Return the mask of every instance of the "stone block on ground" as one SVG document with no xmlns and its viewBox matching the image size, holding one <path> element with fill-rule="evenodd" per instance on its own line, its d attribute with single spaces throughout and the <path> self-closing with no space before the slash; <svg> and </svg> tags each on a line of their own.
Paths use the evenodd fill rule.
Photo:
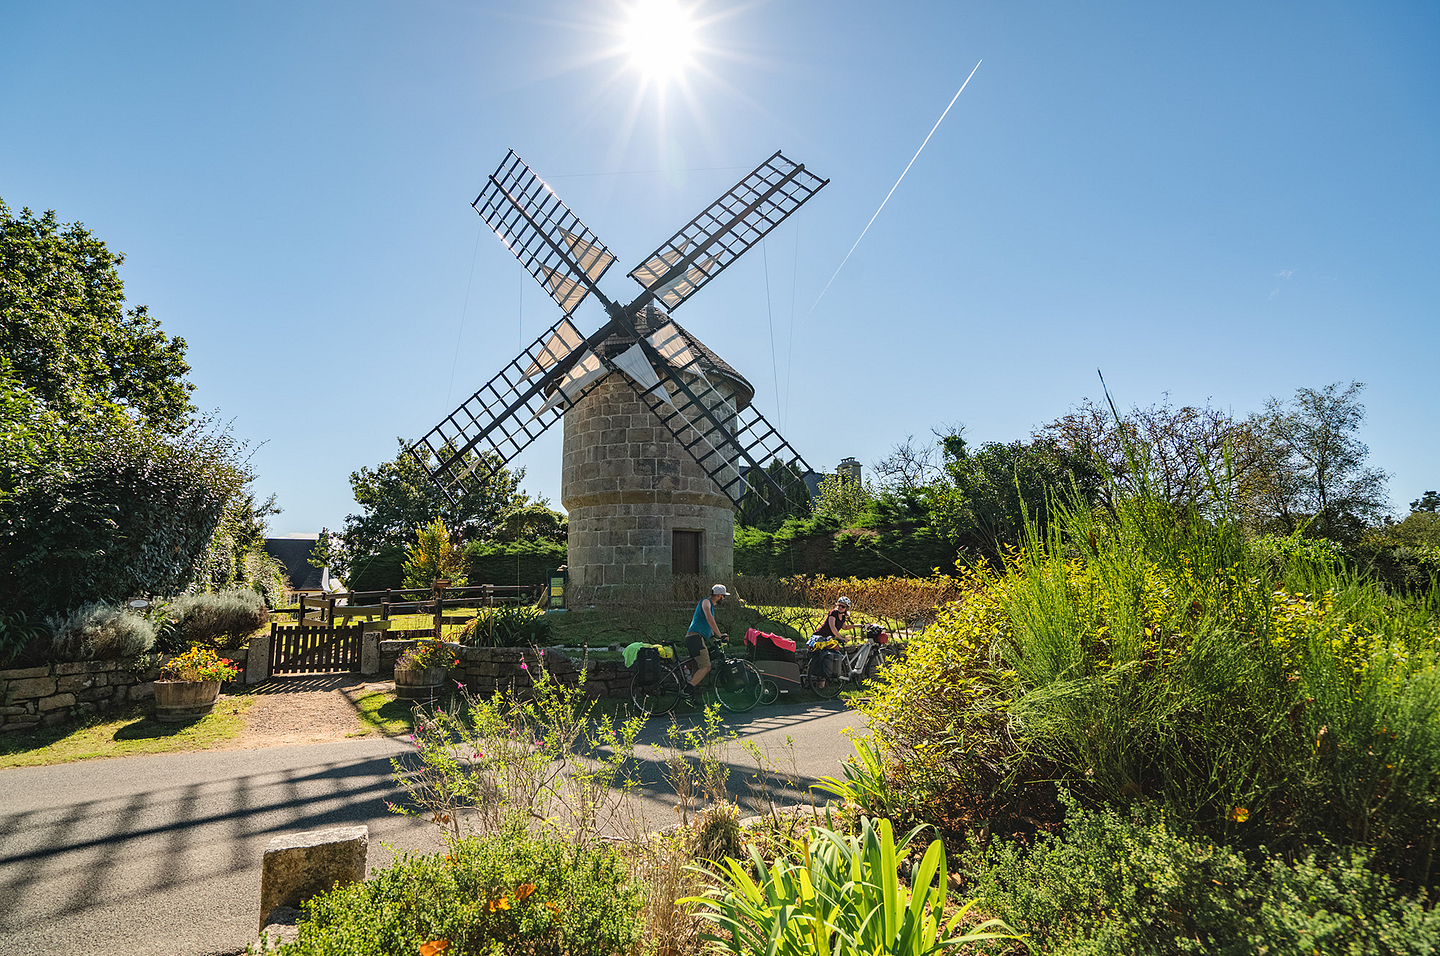
<svg viewBox="0 0 1440 956">
<path fill-rule="evenodd" d="M 298 926 L 302 913 L 298 908 L 281 906 L 275 908 L 269 915 L 269 920 L 262 929 L 260 937 L 255 946 L 255 950 L 260 953 L 273 952 L 283 945 L 294 942 L 298 939 Z"/>
<path fill-rule="evenodd" d="M 278 907 L 297 907 L 303 902 L 338 885 L 361 882 L 365 879 L 368 848 L 368 827 L 363 825 L 301 832 L 273 838 L 263 854 L 259 924 L 262 932 L 270 921 L 271 914 Z"/>
</svg>

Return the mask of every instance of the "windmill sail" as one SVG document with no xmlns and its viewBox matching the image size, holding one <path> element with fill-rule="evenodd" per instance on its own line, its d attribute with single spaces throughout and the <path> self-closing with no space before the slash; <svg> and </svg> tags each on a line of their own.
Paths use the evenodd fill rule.
<svg viewBox="0 0 1440 956">
<path fill-rule="evenodd" d="M 542 284 L 566 314 L 572 314 L 591 291 L 605 301 L 596 284 L 616 258 L 512 149 L 472 205 L 533 277 Z"/>
<path fill-rule="evenodd" d="M 595 354 L 586 345 L 586 340 L 569 320 L 564 317 L 408 450 L 429 476 L 452 501 L 473 489 L 476 474 L 488 477 L 522 451 L 561 416 L 565 407 L 582 397 L 600 376 L 582 380 L 570 374 Z M 597 340 L 608 334 L 609 325 L 595 334 Z"/>
<path fill-rule="evenodd" d="M 654 297 L 672 309 L 704 286 L 828 183 L 789 160 L 778 151 L 675 234 L 628 274 Z"/>
<path fill-rule="evenodd" d="M 646 338 L 640 347 L 646 349 L 662 380 L 652 389 L 639 392 L 643 402 L 737 508 L 747 499 L 779 504 L 788 492 L 767 472 L 766 467 L 777 461 L 804 474 L 810 467 L 751 403 L 737 409 L 734 398 L 716 386 L 703 372 L 697 351 L 686 345 L 691 361 L 684 365 L 665 359 Z M 651 337 L 660 337 L 664 327 Z M 675 337 L 684 340 L 676 329 Z"/>
<path fill-rule="evenodd" d="M 657 396 L 667 403 L 673 403 L 668 392 L 640 346 L 637 344 L 611 359 L 612 363 L 643 391 L 657 389 Z"/>
</svg>

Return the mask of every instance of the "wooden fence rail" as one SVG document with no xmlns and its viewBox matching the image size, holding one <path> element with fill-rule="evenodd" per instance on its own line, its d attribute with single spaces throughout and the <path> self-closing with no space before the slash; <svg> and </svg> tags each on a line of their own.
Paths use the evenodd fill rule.
<svg viewBox="0 0 1440 956">
<path fill-rule="evenodd" d="M 439 638 L 443 624 L 464 624 L 470 619 L 465 616 L 444 614 L 446 610 L 477 607 L 489 608 L 504 605 L 522 605 L 537 602 L 545 587 L 481 585 L 456 587 L 437 587 L 429 591 L 414 589 L 356 592 L 336 592 L 319 597 L 301 596 L 298 608 L 285 609 L 284 613 L 293 613 L 301 625 L 330 626 L 356 618 L 386 621 L 397 615 L 427 614 L 433 618 L 432 633 Z"/>
</svg>

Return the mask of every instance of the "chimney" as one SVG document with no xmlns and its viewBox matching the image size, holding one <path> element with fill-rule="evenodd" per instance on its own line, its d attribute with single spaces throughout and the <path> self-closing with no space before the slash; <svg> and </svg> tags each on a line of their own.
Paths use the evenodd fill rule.
<svg viewBox="0 0 1440 956">
<path fill-rule="evenodd" d="M 861 482 L 862 472 L 862 465 L 854 457 L 847 457 L 840 462 L 837 468 L 837 474 L 845 477 L 850 480 L 857 482 Z"/>
</svg>

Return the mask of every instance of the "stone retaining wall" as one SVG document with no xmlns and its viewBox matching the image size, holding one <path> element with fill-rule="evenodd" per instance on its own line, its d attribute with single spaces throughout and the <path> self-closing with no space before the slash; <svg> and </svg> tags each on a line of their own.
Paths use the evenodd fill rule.
<svg viewBox="0 0 1440 956">
<path fill-rule="evenodd" d="M 460 663 L 449 669 L 449 679 L 463 683 L 470 694 L 488 697 L 496 691 L 520 690 L 534 686 L 530 671 L 544 668 L 563 685 L 572 686 L 578 682 L 581 667 L 586 668 L 586 694 L 598 697 L 629 697 L 632 673 L 619 661 L 574 660 L 562 649 L 468 647 L 446 643 Z M 404 651 L 415 643 L 408 641 L 381 641 L 381 676 L 393 677 L 395 663 Z"/>
<path fill-rule="evenodd" d="M 75 717 L 93 714 L 132 701 L 153 698 L 153 683 L 158 675 L 158 666 L 139 672 L 129 670 L 129 663 L 113 661 L 53 662 L 48 665 L 0 671 L 0 734 L 29 730 L 42 726 L 53 726 Z"/>
</svg>

